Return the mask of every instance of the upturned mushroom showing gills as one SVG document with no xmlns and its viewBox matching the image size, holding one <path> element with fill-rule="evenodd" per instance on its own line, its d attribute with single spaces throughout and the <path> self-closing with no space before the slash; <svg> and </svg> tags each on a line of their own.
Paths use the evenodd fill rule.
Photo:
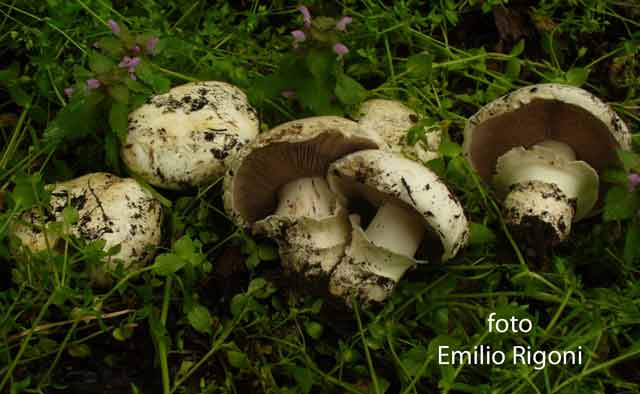
<svg viewBox="0 0 640 394">
<path fill-rule="evenodd" d="M 259 130 L 256 112 L 248 103 L 246 95 L 239 88 L 223 82 L 209 81 L 184 84 L 174 88 L 167 93 L 152 97 L 150 101 L 133 112 L 129 115 L 129 131 L 120 153 L 128 168 L 154 186 L 170 189 L 184 189 L 205 184 L 223 176 L 227 166 L 228 158 L 233 155 L 256 136 Z"/>
<path fill-rule="evenodd" d="M 126 268 L 144 265 L 153 257 L 156 248 L 161 242 L 162 207 L 159 201 L 133 179 L 119 177 L 106 173 L 93 173 L 65 182 L 46 186 L 51 195 L 49 206 L 42 209 L 34 208 L 25 212 L 11 229 L 12 235 L 21 241 L 22 246 L 34 252 L 57 248 L 60 234 L 50 233 L 46 228 L 49 223 L 62 220 L 64 208 L 70 206 L 78 211 L 77 221 L 70 226 L 69 234 L 87 241 L 104 240 L 106 250 L 118 245 L 120 249 L 116 254 L 108 257 L 104 265 L 91 273 L 96 284 L 104 284 L 108 282 L 107 272 L 115 268 L 118 261 L 122 261 Z"/>
<path fill-rule="evenodd" d="M 226 210 L 239 226 L 252 229 L 254 233 L 269 236 L 277 241 L 284 270 L 301 278 L 302 282 L 323 287 L 322 281 L 314 280 L 326 278 L 342 256 L 349 237 L 349 224 L 346 211 L 329 188 L 325 176 L 329 164 L 350 153 L 360 150 L 378 148 L 382 143 L 379 136 L 369 133 L 350 120 L 332 116 L 324 116 L 291 121 L 259 135 L 253 142 L 242 149 L 231 165 L 224 182 L 224 200 Z"/>
<path fill-rule="evenodd" d="M 407 132 L 419 122 L 419 117 L 417 113 L 398 101 L 382 99 L 372 99 L 362 103 L 356 114 L 356 119 L 361 127 L 371 130 L 379 134 L 393 152 L 402 153 L 410 158 L 424 162 L 439 158 L 438 150 L 441 142 L 441 131 L 436 128 L 425 130 L 424 138 L 418 141 L 413 145 L 408 145 Z"/>
<path fill-rule="evenodd" d="M 616 148 L 630 149 L 630 135 L 626 125 L 609 106 L 585 90 L 571 86 L 555 84 L 541 84 L 522 88 L 495 100 L 481 109 L 468 120 L 464 134 L 464 152 L 471 165 L 483 179 L 493 184 L 502 200 L 505 219 L 515 237 L 521 239 L 538 254 L 567 238 L 570 232 L 571 224 L 590 215 L 597 205 L 600 189 L 598 174 L 601 170 L 618 163 Z"/>
<path fill-rule="evenodd" d="M 455 256 L 467 241 L 469 232 L 467 219 L 459 202 L 437 175 L 422 165 L 395 153 L 381 150 L 363 150 L 344 157 L 330 166 L 328 176 L 330 186 L 340 196 L 340 200 L 352 210 L 367 212 L 362 206 L 373 207 L 375 211 L 373 218 L 366 218 L 364 214 L 354 214 L 350 216 L 352 227 L 351 244 L 347 247 L 345 256 L 332 272 L 329 289 L 332 294 L 347 301 L 354 296 L 366 303 L 384 301 L 407 270 L 416 264 L 416 252 L 420 249 L 421 258 L 432 261 L 445 261 Z"/>
</svg>

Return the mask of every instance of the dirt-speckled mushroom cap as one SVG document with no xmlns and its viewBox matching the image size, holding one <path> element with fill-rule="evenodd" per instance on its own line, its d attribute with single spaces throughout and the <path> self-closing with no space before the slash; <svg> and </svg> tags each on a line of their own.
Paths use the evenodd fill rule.
<svg viewBox="0 0 640 394">
<path fill-rule="evenodd" d="M 343 205 L 347 206 L 349 200 L 363 199 L 376 208 L 387 202 L 402 204 L 413 210 L 424 219 L 425 226 L 435 237 L 429 237 L 439 241 L 439 245 L 432 249 L 441 251 L 440 256 L 432 256 L 436 259 L 445 261 L 453 257 L 466 244 L 469 233 L 468 223 L 461 204 L 437 175 L 423 165 L 388 151 L 378 150 L 363 150 L 344 157 L 331 165 L 328 174 L 329 185 L 344 199 Z"/>
<path fill-rule="evenodd" d="M 434 128 L 425 131 L 425 141 L 420 140 L 413 145 L 407 144 L 407 131 L 418 123 L 419 117 L 417 113 L 399 101 L 382 99 L 372 99 L 362 103 L 355 115 L 356 121 L 363 127 L 379 134 L 389 146 L 392 151 L 402 153 L 413 159 L 421 160 L 425 162 L 439 157 L 438 151 L 441 141 L 441 134 L 440 129 Z"/>
<path fill-rule="evenodd" d="M 547 139 L 563 142 L 572 147 L 576 154 L 577 159 L 585 161 L 598 171 L 617 163 L 616 148 L 630 149 L 630 135 L 626 125 L 608 105 L 587 91 L 576 87 L 558 84 L 539 84 L 521 88 L 497 99 L 482 108 L 468 120 L 464 133 L 464 143 L 463 150 L 471 165 L 485 180 L 490 181 L 494 171 L 498 157 L 515 147 L 522 146 L 526 148 Z"/>
<path fill-rule="evenodd" d="M 330 163 L 350 153 L 365 149 L 375 149 L 383 144 L 379 136 L 360 127 L 357 123 L 344 118 L 332 116 L 321 116 L 287 122 L 259 135 L 253 142 L 242 148 L 231 164 L 224 181 L 224 201 L 226 209 L 238 226 L 247 227 L 273 213 L 277 205 L 277 193 L 282 186 L 296 179 L 307 177 L 324 177 Z"/>
<path fill-rule="evenodd" d="M 91 173 L 66 182 L 45 186 L 51 193 L 50 204 L 44 215 L 40 214 L 40 210 L 35 208 L 24 213 L 11 229 L 12 235 L 20 239 L 23 246 L 34 252 L 46 250 L 47 246 L 43 227 L 54 221 L 62 221 L 63 210 L 68 204 L 78 210 L 78 221 L 70 227 L 71 234 L 87 241 L 102 240 L 106 241 L 105 250 L 120 244 L 120 251 L 109 258 L 106 269 L 114 268 L 116 259 L 123 261 L 125 266 L 145 264 L 153 257 L 155 248 L 161 243 L 162 206 L 159 201 L 132 178 L 122 178 L 106 173 Z M 58 238 L 48 234 L 49 247 L 55 248 Z"/>
<path fill-rule="evenodd" d="M 174 88 L 167 93 L 152 97 L 149 102 L 131 113 L 129 117 L 129 131 L 121 152 L 123 160 L 130 169 L 155 186 L 171 189 L 183 189 L 208 183 L 223 175 L 226 169 L 228 158 L 233 155 L 256 136 L 259 130 L 259 123 L 254 109 L 249 105 L 246 95 L 238 87 L 222 82 L 208 81 L 185 84 Z"/>
</svg>

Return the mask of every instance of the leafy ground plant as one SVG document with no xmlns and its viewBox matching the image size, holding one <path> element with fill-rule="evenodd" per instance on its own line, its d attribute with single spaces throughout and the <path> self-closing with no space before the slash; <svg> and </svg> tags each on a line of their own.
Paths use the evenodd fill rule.
<svg viewBox="0 0 640 394">
<path fill-rule="evenodd" d="M 542 260 L 519 248 L 505 228 L 491 189 L 473 174 L 460 153 L 461 132 L 468 117 L 486 103 L 515 88 L 533 83 L 558 82 L 584 87 L 608 102 L 630 126 L 636 151 L 640 142 L 640 4 L 616 0 L 355 1 L 294 3 L 281 0 L 208 3 L 204 1 L 0 0 L 0 393 L 516 393 L 640 393 L 640 215 L 640 157 L 634 152 L 619 152 L 623 168 L 609 170 L 603 178 L 609 185 L 602 214 L 576 224 L 570 239 Z M 62 238 L 62 249 L 24 255 L 8 235 L 10 227 L 27 208 L 45 206 L 49 197 L 44 185 L 100 170 L 127 176 L 118 156 L 120 140 L 127 134 L 127 114 L 150 97 L 184 81 L 225 80 L 246 90 L 259 112 L 263 130 L 295 118 L 325 114 L 350 115 L 362 100 L 372 97 L 394 98 L 405 102 L 422 116 L 422 124 L 443 130 L 442 158 L 426 163 L 452 186 L 473 223 L 471 245 L 448 265 L 422 265 L 408 274 L 384 307 L 357 306 L 348 313 L 335 313 L 324 300 L 293 292 L 282 279 L 276 247 L 267 240 L 254 238 L 233 226 L 222 210 L 220 181 L 187 193 L 153 191 L 165 205 L 164 243 L 153 264 L 133 272 L 116 271 L 114 284 L 104 289 L 91 288 L 86 270 L 105 256 L 100 241 L 89 242 L 69 236 L 64 229 L 75 220 L 71 209 L 55 229 Z M 533 365 L 445 365 L 437 361 L 440 345 L 467 351 L 480 344 L 503 350 L 518 345 L 547 350 L 583 349 L 584 363 L 537 368 Z M 530 319 L 534 327 L 528 334 L 488 332 L 487 317 L 495 312 L 497 318 Z M 418 127 L 406 136 L 414 143 L 422 137 Z"/>
</svg>

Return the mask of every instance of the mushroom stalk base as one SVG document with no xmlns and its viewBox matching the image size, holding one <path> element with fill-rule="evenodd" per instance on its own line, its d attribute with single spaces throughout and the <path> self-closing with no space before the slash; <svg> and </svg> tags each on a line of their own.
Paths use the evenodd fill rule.
<svg viewBox="0 0 640 394">
<path fill-rule="evenodd" d="M 554 245 L 566 239 L 570 232 L 572 222 L 575 212 L 575 200 L 567 197 L 556 184 L 533 180 L 513 185 L 504 202 L 505 220 L 516 238 L 522 238 L 527 244 L 540 247 Z"/>
<path fill-rule="evenodd" d="M 416 212 L 393 203 L 387 202 L 378 209 L 377 213 L 367 228 L 365 233 L 368 239 L 377 246 L 385 248 L 392 252 L 410 257 L 414 256 L 421 242 L 425 232 L 425 223 L 421 216 Z"/>
<path fill-rule="evenodd" d="M 308 177 L 294 180 L 284 185 L 281 189 L 278 195 L 279 199 L 279 204 L 275 212 L 276 215 L 292 217 L 301 217 L 320 218 L 332 215 L 332 204 L 334 200 L 333 194 L 330 190 L 327 182 L 324 178 L 318 177 Z"/>
</svg>

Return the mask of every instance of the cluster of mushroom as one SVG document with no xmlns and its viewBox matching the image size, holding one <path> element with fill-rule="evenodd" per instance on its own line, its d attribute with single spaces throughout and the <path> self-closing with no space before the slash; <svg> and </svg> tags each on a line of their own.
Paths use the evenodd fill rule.
<svg viewBox="0 0 640 394">
<path fill-rule="evenodd" d="M 302 279 L 304 284 L 347 301 L 354 296 L 364 302 L 380 302 L 386 299 L 405 272 L 417 263 L 416 254 L 432 260 L 444 261 L 456 255 L 468 239 L 468 224 L 461 205 L 440 179 L 422 164 L 404 157 L 399 152 L 410 149 L 419 157 L 435 157 L 438 147 L 428 143 L 438 138 L 427 139 L 427 147 L 408 147 L 405 142 L 406 131 L 417 122 L 417 115 L 400 103 L 384 100 L 373 100 L 362 105 L 359 122 L 332 116 L 306 118 L 282 124 L 259 136 L 238 153 L 225 177 L 224 207 L 238 225 L 277 240 L 284 270 Z"/>
<path fill-rule="evenodd" d="M 258 134 L 258 122 L 255 110 L 249 104 L 245 94 L 238 88 L 223 82 L 199 82 L 179 86 L 164 94 L 153 97 L 150 101 L 130 114 L 128 136 L 121 152 L 122 158 L 130 170 L 152 185 L 168 189 L 184 189 L 209 183 L 222 176 L 226 170 L 227 159 Z M 119 245 L 121 250 L 107 257 L 103 264 L 91 272 L 94 283 L 100 285 L 109 283 L 111 272 L 121 261 L 128 270 L 149 263 L 161 242 L 163 214 L 160 201 L 134 179 L 122 178 L 104 172 L 85 175 L 70 181 L 46 186 L 52 196 L 48 206 L 25 211 L 12 227 L 12 233 L 26 249 L 35 252 L 55 248 L 60 237 L 47 230 L 49 223 L 62 220 L 64 208 L 70 206 L 78 211 L 78 220 L 70 224 L 69 234 L 87 241 L 105 240 L 104 251 Z"/>
<path fill-rule="evenodd" d="M 357 113 L 356 121 L 333 116 L 315 117 L 287 122 L 259 135 L 258 117 L 241 90 L 224 82 L 187 83 L 155 97 L 130 115 L 129 133 L 120 154 L 130 170 L 155 187 L 178 190 L 204 185 L 224 176 L 224 205 L 231 218 L 239 226 L 277 241 L 284 270 L 303 279 L 306 286 L 317 287 L 345 301 L 354 296 L 367 303 L 384 301 L 407 270 L 422 260 L 445 261 L 455 256 L 468 240 L 468 223 L 460 203 L 441 180 L 421 163 L 437 157 L 441 134 L 429 130 L 422 141 L 412 147 L 406 143 L 406 131 L 418 123 L 417 114 L 399 102 L 378 99 L 365 102 Z M 521 88 L 485 106 L 469 119 L 464 134 L 464 151 L 470 163 L 480 176 L 493 184 L 500 197 L 506 222 L 518 238 L 531 245 L 552 246 L 567 238 L 573 223 L 593 213 L 602 194 L 597 172 L 617 163 L 616 148 L 630 149 L 630 135 L 624 123 L 609 106 L 582 89 L 558 84 L 543 84 Z M 149 262 L 161 240 L 162 209 L 159 201 L 135 180 L 98 172 L 48 187 L 52 197 L 48 208 L 27 210 L 11 231 L 28 250 L 36 251 L 56 247 L 57 238 L 48 237 L 47 223 L 60 220 L 66 205 L 77 209 L 79 219 L 69 228 L 72 235 L 88 240 L 104 239 L 106 249 L 120 244 L 120 250 L 109 258 L 94 280 L 105 283 L 103 274 L 113 269 L 118 260 L 131 267 Z"/>
</svg>

